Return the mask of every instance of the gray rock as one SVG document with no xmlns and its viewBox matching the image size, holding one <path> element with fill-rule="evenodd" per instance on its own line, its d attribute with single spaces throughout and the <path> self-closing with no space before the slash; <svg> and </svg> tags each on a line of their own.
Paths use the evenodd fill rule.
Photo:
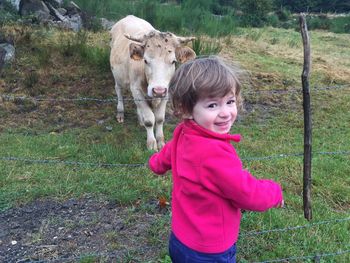
<svg viewBox="0 0 350 263">
<path fill-rule="evenodd" d="M 100 20 L 102 28 L 106 30 L 110 30 L 115 23 L 115 21 L 110 21 L 105 18 L 101 18 Z"/>
<path fill-rule="evenodd" d="M 39 19 L 39 21 L 47 19 L 47 20 L 51 17 L 49 8 L 46 5 L 43 1 L 39 0 L 23 0 L 20 2 L 19 11 L 20 15 L 25 16 L 29 15 L 33 15 Z"/>
<path fill-rule="evenodd" d="M 9 2 L 15 7 L 17 11 L 19 11 L 19 7 L 21 0 L 6 0 Z"/>
<path fill-rule="evenodd" d="M 0 74 L 1 72 L 1 71 L 5 63 L 5 59 L 6 51 L 4 48 L 0 47 Z M 0 236 L 1 238 L 1 234 Z"/>
<path fill-rule="evenodd" d="M 43 1 L 47 4 L 49 4 L 56 8 L 62 7 L 63 3 L 63 0 L 45 0 Z"/>
<path fill-rule="evenodd" d="M 67 10 L 65 8 L 59 7 L 61 8 L 57 8 L 57 11 L 62 15 L 66 15 L 67 14 Z"/>
<path fill-rule="evenodd" d="M 4 50 L 2 52 L 3 54 L 5 50 L 5 55 L 3 55 L 3 60 L 5 63 L 8 62 L 13 61 L 13 60 L 15 57 L 15 50 L 14 46 L 8 43 L 0 43 L 0 50 Z"/>
</svg>

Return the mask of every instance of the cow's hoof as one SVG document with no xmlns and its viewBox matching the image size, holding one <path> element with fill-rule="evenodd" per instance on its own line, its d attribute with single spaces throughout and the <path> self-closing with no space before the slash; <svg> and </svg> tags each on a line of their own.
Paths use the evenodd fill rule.
<svg viewBox="0 0 350 263">
<path fill-rule="evenodd" d="M 123 123 L 124 121 L 124 114 L 120 113 L 121 114 L 118 113 L 116 117 L 118 123 Z"/>
<path fill-rule="evenodd" d="M 149 141 L 148 140 L 147 145 L 148 150 L 158 151 L 156 140 L 151 140 L 153 141 Z"/>
</svg>

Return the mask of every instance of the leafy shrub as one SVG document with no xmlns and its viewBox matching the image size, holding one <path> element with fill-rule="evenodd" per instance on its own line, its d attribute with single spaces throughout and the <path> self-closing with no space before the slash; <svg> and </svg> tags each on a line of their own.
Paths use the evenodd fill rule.
<svg viewBox="0 0 350 263">
<path fill-rule="evenodd" d="M 183 24 L 182 18 L 182 14 L 181 9 L 177 6 L 171 5 L 167 5 L 165 6 L 161 6 L 157 11 L 156 25 L 155 25 L 159 30 L 164 31 L 168 31 L 180 33 L 182 30 L 182 22 Z"/>
<path fill-rule="evenodd" d="M 326 17 L 322 17 L 316 16 L 314 17 L 307 17 L 308 28 L 311 30 L 318 29 L 328 30 L 329 29 L 331 24 L 329 19 Z"/>
<path fill-rule="evenodd" d="M 147 0 L 143 1 L 140 1 L 136 6 L 136 15 L 144 19 L 153 25 L 155 25 L 157 17 L 157 13 L 156 9 L 157 5 L 155 0 Z"/>
<path fill-rule="evenodd" d="M 198 32 L 204 23 L 203 21 L 206 21 L 206 17 L 210 16 L 211 14 L 200 7 L 196 7 L 193 9 L 182 7 L 182 15 L 184 23 L 184 26 L 191 32 Z"/>
<path fill-rule="evenodd" d="M 284 8 L 279 9 L 277 12 L 276 10 L 276 15 L 277 15 L 279 20 L 284 22 L 289 20 L 291 17 L 291 13 L 288 9 Z"/>
<path fill-rule="evenodd" d="M 350 15 L 348 16 L 342 17 L 338 17 L 331 19 L 330 31 L 334 32 L 335 33 L 350 33 Z"/>
<path fill-rule="evenodd" d="M 272 12 L 272 1 L 270 0 L 262 0 L 258 1 L 254 0 L 241 0 L 239 1 L 240 7 L 241 11 L 242 9 L 243 14 L 241 17 L 241 22 L 242 26 L 262 27 L 266 24 L 268 15 L 271 10 Z"/>
<path fill-rule="evenodd" d="M 266 22 L 266 24 L 271 26 L 274 27 L 278 27 L 279 25 L 279 19 L 277 15 L 276 14 L 272 14 L 268 16 Z"/>
</svg>

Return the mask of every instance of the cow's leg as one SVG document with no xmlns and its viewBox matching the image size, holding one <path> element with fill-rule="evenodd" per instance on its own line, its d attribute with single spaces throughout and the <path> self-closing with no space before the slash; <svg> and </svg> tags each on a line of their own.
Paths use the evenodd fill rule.
<svg viewBox="0 0 350 263">
<path fill-rule="evenodd" d="M 124 121 L 124 106 L 123 99 L 122 90 L 120 86 L 116 81 L 115 88 L 117 96 L 117 114 L 116 118 L 119 123 L 123 123 Z"/>
<path fill-rule="evenodd" d="M 142 119 L 142 112 L 141 114 L 140 109 L 141 108 L 137 107 L 137 113 L 139 124 L 140 126 L 144 126 Z"/>
<path fill-rule="evenodd" d="M 115 89 L 117 97 L 117 114 L 116 118 L 119 123 L 123 123 L 124 121 L 124 106 L 123 101 L 122 86 L 119 84 L 118 83 L 117 71 L 116 69 L 112 67 L 111 70 L 112 71 L 115 82 Z"/>
<path fill-rule="evenodd" d="M 165 98 L 161 100 L 161 101 L 154 110 L 155 118 L 155 132 L 157 144 L 159 150 L 163 147 L 165 143 L 164 141 L 163 126 L 165 118 L 165 114 L 167 101 L 167 98 Z"/>
<path fill-rule="evenodd" d="M 147 147 L 149 150 L 153 150 L 158 151 L 156 139 L 154 135 L 155 116 L 154 115 L 151 108 L 148 104 L 144 97 L 144 96 L 139 90 L 135 88 L 131 88 L 131 91 L 137 107 L 137 111 L 140 123 L 145 127 L 147 134 Z"/>
</svg>

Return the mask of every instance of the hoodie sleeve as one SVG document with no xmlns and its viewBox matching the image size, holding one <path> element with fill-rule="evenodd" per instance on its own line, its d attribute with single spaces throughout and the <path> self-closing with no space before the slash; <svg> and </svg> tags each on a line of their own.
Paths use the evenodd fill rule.
<svg viewBox="0 0 350 263">
<path fill-rule="evenodd" d="M 283 198 L 281 186 L 272 180 L 258 179 L 254 177 L 247 171 L 242 169 L 242 163 L 232 147 L 233 146 L 227 144 L 224 148 L 216 146 L 215 145 L 203 161 L 201 167 L 201 174 L 200 176 L 203 186 L 225 198 L 231 200 L 232 204 L 237 207 L 242 209 L 254 211 L 265 211 L 270 208 L 275 207 L 281 204 Z"/>
<path fill-rule="evenodd" d="M 149 160 L 149 166 L 152 171 L 157 174 L 161 175 L 165 173 L 169 170 L 171 169 L 171 155 L 172 141 L 171 139 L 161 150 L 161 151 L 152 155 Z"/>
</svg>

